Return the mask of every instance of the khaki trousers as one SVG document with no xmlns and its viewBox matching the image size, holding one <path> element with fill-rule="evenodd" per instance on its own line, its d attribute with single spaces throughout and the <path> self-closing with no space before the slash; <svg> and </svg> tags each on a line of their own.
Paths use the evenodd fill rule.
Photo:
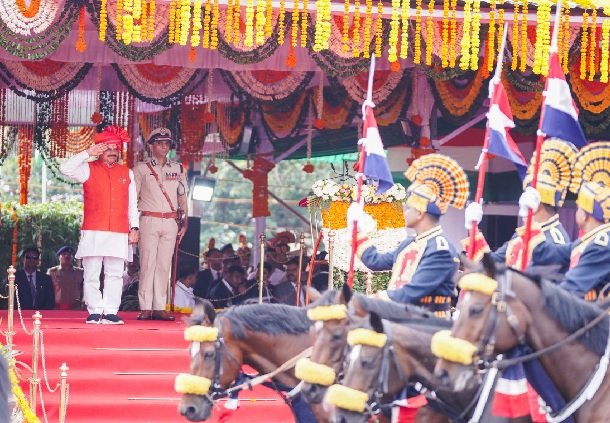
<svg viewBox="0 0 610 423">
<path fill-rule="evenodd" d="M 172 219 L 165 219 L 147 216 L 140 217 L 139 238 L 140 265 L 139 296 L 140 310 L 165 310 L 172 258 L 178 229 L 176 221 Z"/>
</svg>

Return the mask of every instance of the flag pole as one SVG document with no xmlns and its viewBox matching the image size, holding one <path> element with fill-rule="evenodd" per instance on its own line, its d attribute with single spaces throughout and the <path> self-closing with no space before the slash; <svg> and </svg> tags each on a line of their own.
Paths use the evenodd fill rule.
<svg viewBox="0 0 610 423">
<path fill-rule="evenodd" d="M 488 162 L 489 127 L 489 121 L 488 119 L 484 143 L 479 162 L 477 165 L 478 171 L 478 177 L 477 188 L 474 201 L 478 203 L 482 203 L 483 194 Z M 503 34 L 495 72 L 490 85 L 489 94 L 489 98 L 491 99 L 493 95 L 495 85 L 501 83 L 501 74 L 503 66 L 504 51 L 506 44 L 508 29 L 508 23 L 504 23 Z M 468 254 L 469 259 L 473 260 L 475 253 L 475 241 L 478 228 L 478 223 L 473 221 L 470 231 L 470 242 Z"/>
<path fill-rule="evenodd" d="M 541 159 L 541 148 L 544 141 L 545 135 L 541 130 L 544 116 L 544 101 L 541 108 L 539 123 L 537 133 L 532 180 L 530 184 L 532 188 L 536 188 Z M 533 212 L 530 208 L 527 214 L 524 236 L 523 237 L 523 248 L 521 252 L 521 270 L 524 272 L 528 264 L 528 252 L 532 234 Z M 553 31 L 551 40 L 550 53 L 557 52 L 558 46 L 558 31 L 560 23 L 562 0 L 558 0 L 556 8 Z M 548 77 L 544 88 L 546 93 L 548 87 Z"/>
<path fill-rule="evenodd" d="M 359 157 L 357 165 L 358 172 L 357 177 L 356 202 L 363 205 L 362 188 L 364 177 L 365 153 L 363 144 L 360 142 L 359 149 Z M 374 54 L 371 54 L 371 61 L 369 71 L 367 90 L 367 95 L 362 107 L 363 130 L 365 120 L 367 107 L 373 107 L 375 106 L 372 100 L 372 95 L 375 67 L 375 58 Z M 353 288 L 355 259 L 357 240 L 357 226 L 358 222 L 354 221 L 352 224 L 352 245 L 349 265 L 348 278 L 347 282 L 349 287 Z M 366 133 L 362 133 L 363 138 L 366 137 Z"/>
</svg>

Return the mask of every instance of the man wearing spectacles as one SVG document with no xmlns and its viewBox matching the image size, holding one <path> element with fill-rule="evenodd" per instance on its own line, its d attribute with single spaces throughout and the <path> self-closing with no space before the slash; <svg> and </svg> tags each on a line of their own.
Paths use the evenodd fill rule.
<svg viewBox="0 0 610 423">
<path fill-rule="evenodd" d="M 40 253 L 36 247 L 27 247 L 21 254 L 21 269 L 17 270 L 15 274 L 16 294 L 16 300 L 22 310 L 52 310 L 55 306 L 55 296 L 52 282 L 49 276 L 39 271 Z"/>
</svg>

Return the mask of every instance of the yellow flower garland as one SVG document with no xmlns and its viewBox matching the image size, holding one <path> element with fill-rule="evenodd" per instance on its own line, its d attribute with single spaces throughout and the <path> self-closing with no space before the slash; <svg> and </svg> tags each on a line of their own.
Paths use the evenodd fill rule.
<svg viewBox="0 0 610 423">
<path fill-rule="evenodd" d="M 443 68 L 447 68 L 449 65 L 449 25 L 450 27 L 449 18 L 449 10 L 450 0 L 443 0 L 443 10 L 442 33 L 441 56 L 441 63 Z"/>
<path fill-rule="evenodd" d="M 292 12 L 291 36 L 291 46 L 296 48 L 298 39 L 299 19 L 300 15 L 299 8 L 299 0 L 295 0 Z"/>
<path fill-rule="evenodd" d="M 354 16 L 353 23 L 354 21 L 353 38 L 353 57 L 356 58 L 360 57 L 361 40 L 360 37 L 360 0 L 355 0 L 354 5 Z"/>
<path fill-rule="evenodd" d="M 342 41 L 341 50 L 345 53 L 349 52 L 349 38 L 350 18 L 349 20 L 350 12 L 350 0 L 344 0 L 344 8 L 342 28 Z"/>
<path fill-rule="evenodd" d="M 496 6 L 496 0 L 491 0 L 490 4 L 488 37 L 487 44 L 488 42 L 487 49 L 488 52 L 487 57 L 487 69 L 490 73 L 494 70 L 495 46 L 495 35 L 496 27 L 495 29 Z"/>
<path fill-rule="evenodd" d="M 212 20 L 210 28 L 210 50 L 217 50 L 218 46 L 218 30 L 220 13 L 219 6 L 219 0 L 214 0 L 212 12 Z"/>
<path fill-rule="evenodd" d="M 25 396 L 19 384 L 19 382 L 14 370 L 14 364 L 9 367 L 8 373 L 12 392 L 16 399 L 17 404 L 23 415 L 27 423 L 40 423 L 40 419 L 36 415 L 34 411 L 31 408 L 28 401 Z"/>
<path fill-rule="evenodd" d="M 469 90 L 467 95 L 462 98 L 456 98 L 447 89 L 444 81 L 434 81 L 437 90 L 444 106 L 453 116 L 462 116 L 470 110 L 479 93 L 483 83 L 483 79 L 480 74 L 483 70 L 479 69 L 473 79 L 472 85 Z"/>
<path fill-rule="evenodd" d="M 593 81 L 594 78 L 597 72 L 596 69 L 596 59 L 597 37 L 597 29 L 596 25 L 597 19 L 597 9 L 593 8 L 592 19 L 590 32 L 589 51 L 589 81 Z"/>
<path fill-rule="evenodd" d="M 183 46 L 187 45 L 188 36 L 190 31 L 191 11 L 191 7 L 190 0 L 182 0 L 180 11 L 180 33 L 179 44 Z"/>
<path fill-rule="evenodd" d="M 133 0 L 123 0 L 123 6 L 124 12 L 122 19 L 122 39 L 123 43 L 127 45 L 131 44 L 133 37 L 133 28 L 134 22 L 132 13 L 133 9 Z"/>
<path fill-rule="evenodd" d="M 567 74 L 569 70 L 569 55 L 570 23 L 570 10 L 567 5 L 564 9 L 564 16 L 563 14 L 564 22 L 563 26 L 564 28 L 564 39 L 563 48 L 561 52 L 561 58 L 562 68 L 565 74 Z"/>
<path fill-rule="evenodd" d="M 426 55 L 425 62 L 429 67 L 432 63 L 432 54 L 434 38 L 434 23 L 433 16 L 435 4 L 435 0 L 430 0 L 428 4 L 428 17 L 426 23 Z"/>
<path fill-rule="evenodd" d="M 587 79 L 587 62 L 588 40 L 588 13 L 585 11 L 582 16 L 583 16 L 582 30 L 581 35 L 581 46 L 580 53 L 581 57 L 580 68 L 580 79 Z"/>
<path fill-rule="evenodd" d="M 256 45 L 262 45 L 265 41 L 265 35 L 266 13 L 266 0 L 257 0 L 256 11 L 255 29 L 256 29 L 255 35 L 255 39 Z"/>
<path fill-rule="evenodd" d="M 525 72 L 526 68 L 527 60 L 527 41 L 528 37 L 527 33 L 528 19 L 528 0 L 522 0 L 521 17 L 521 34 L 520 57 L 520 66 L 519 68 L 521 72 Z"/>
<path fill-rule="evenodd" d="M 99 40 L 103 42 L 104 42 L 106 38 L 107 22 L 107 0 L 101 0 L 100 7 L 100 13 L 99 20 L 100 18 L 99 27 Z"/>
<path fill-rule="evenodd" d="M 547 75 L 548 73 L 548 62 L 550 42 L 549 35 L 551 14 L 550 16 L 551 9 L 550 4 L 547 0 L 540 0 L 537 7 L 537 15 L 536 38 L 534 54 L 533 73 Z"/>
<path fill-rule="evenodd" d="M 123 5 L 123 0 L 117 0 L 116 10 L 116 14 L 115 37 L 117 41 L 121 41 L 122 39 L 122 31 L 123 27 L 122 23 Z M 170 3 L 170 7 L 171 9 L 171 5 Z"/>
<path fill-rule="evenodd" d="M 246 23 L 244 45 L 248 47 L 252 47 L 254 42 L 254 0 L 246 0 Z"/>
<path fill-rule="evenodd" d="M 472 25 L 472 34 L 470 38 L 471 49 L 470 56 L 470 69 L 474 71 L 478 69 L 479 61 L 480 39 L 480 16 L 481 18 L 480 9 L 480 0 L 473 0 Z"/>
<path fill-rule="evenodd" d="M 209 48 L 210 44 L 210 36 L 211 14 L 211 10 L 212 6 L 211 4 L 211 0 L 206 0 L 204 8 L 204 12 L 203 25 L 202 24 L 203 31 L 202 46 L 205 48 Z"/>
<path fill-rule="evenodd" d="M 225 28 L 225 36 L 226 40 L 229 44 L 233 42 L 233 30 L 234 32 L 233 23 L 233 18 L 234 14 L 233 5 L 233 0 L 228 0 L 227 3 L 226 19 Z"/>
<path fill-rule="evenodd" d="M 147 39 L 149 42 L 153 41 L 154 35 L 155 26 L 156 8 L 156 0 L 149 0 L 148 7 L 148 20 L 147 24 L 148 28 Z"/>
<path fill-rule="evenodd" d="M 285 0 L 280 0 L 280 5 L 278 17 L 278 45 L 284 45 L 285 41 Z"/>
<path fill-rule="evenodd" d="M 517 0 L 513 5 L 514 6 L 513 13 L 512 36 L 511 44 L 512 46 L 512 53 L 511 70 L 516 70 L 518 65 L 519 41 L 519 10 L 520 6 Z"/>
<path fill-rule="evenodd" d="M 324 49 L 328 49 L 330 34 L 331 4 L 330 0 L 316 0 L 316 14 L 315 29 L 313 50 L 318 52 Z"/>
<path fill-rule="evenodd" d="M 463 30 L 462 38 L 460 44 L 460 48 L 461 56 L 459 65 L 461 70 L 468 70 L 470 63 L 470 43 L 471 29 L 472 19 L 471 8 L 471 4 L 473 0 L 464 0 L 464 7 Z"/>
<path fill-rule="evenodd" d="M 496 54 L 499 55 L 502 47 L 501 44 L 501 38 L 499 37 L 503 37 L 504 31 L 504 9 L 500 9 L 498 12 L 498 34 L 500 34 L 498 39 L 497 46 Z"/>
<path fill-rule="evenodd" d="M 610 53 L 610 20 L 607 19 L 602 22 L 602 42 L 601 51 L 600 76 L 600 81 L 603 83 L 607 83 L 609 79 L 608 73 L 609 69 L 609 64 L 608 64 Z"/>
<path fill-rule="evenodd" d="M 397 47 L 400 22 L 399 21 L 399 14 L 400 0 L 392 0 L 391 5 L 392 6 L 389 38 L 388 59 L 390 63 L 395 63 L 398 59 L 397 53 L 398 53 Z"/>
<path fill-rule="evenodd" d="M 375 57 L 380 58 L 382 54 L 383 34 L 383 4 L 382 0 L 379 0 L 377 7 L 377 16 L 375 38 Z"/>
<path fill-rule="evenodd" d="M 303 2 L 303 8 L 301 18 L 301 47 L 307 47 L 307 41 L 308 33 L 307 35 L 308 25 L 308 19 L 309 15 L 308 8 L 308 0 L 302 0 Z"/>
<path fill-rule="evenodd" d="M 402 210 L 402 205 L 399 201 L 392 203 L 365 204 L 364 211 L 372 217 L 377 223 L 377 229 L 380 230 L 388 229 L 403 228 L 405 224 L 404 217 Z M 347 213 L 350 203 L 341 201 L 333 201 L 328 209 L 321 211 L 323 227 L 335 230 L 342 229 L 347 227 Z"/>
<path fill-rule="evenodd" d="M 198 47 L 201 41 L 200 34 L 200 30 L 202 29 L 201 16 L 202 0 L 195 0 L 193 5 L 192 24 L 192 30 L 191 37 L 190 41 L 191 47 Z"/>
<path fill-rule="evenodd" d="M 268 38 L 272 36 L 273 30 L 272 24 L 273 18 L 273 7 L 272 0 L 267 0 L 266 8 L 265 29 L 265 37 Z"/>
<path fill-rule="evenodd" d="M 142 13 L 140 20 L 141 32 L 142 41 L 149 41 L 148 38 L 148 29 L 149 21 L 148 16 L 149 3 L 144 0 L 143 0 Z"/>
<path fill-rule="evenodd" d="M 234 13 L 233 22 L 233 41 L 235 46 L 239 45 L 241 37 L 240 27 L 240 23 L 241 9 L 240 0 L 235 0 L 234 8 L 233 9 Z"/>
<path fill-rule="evenodd" d="M 456 44 L 457 40 L 457 19 L 456 14 L 457 4 L 457 0 L 451 0 L 450 9 L 450 37 L 449 46 L 450 44 L 449 53 L 449 67 L 454 68 L 456 64 L 457 54 L 457 48 Z"/>
<path fill-rule="evenodd" d="M 571 87 L 582 109 L 586 110 L 594 114 L 598 114 L 610 108 L 610 85 L 605 85 L 600 93 L 593 93 L 589 90 L 581 79 L 573 78 L 571 81 Z M 602 31 L 605 29 L 602 23 Z M 602 38 L 602 47 L 604 42 Z M 610 31 L 610 27 L 606 30 Z M 610 24 L 606 24 L 608 27 Z"/>
<path fill-rule="evenodd" d="M 372 26 L 372 0 L 366 0 L 365 18 L 364 22 L 363 37 L 363 51 L 362 51 L 364 58 L 368 58 L 370 55 L 371 30 Z"/>
<path fill-rule="evenodd" d="M 422 0 L 416 0 L 416 12 L 415 19 L 416 23 L 415 28 L 415 32 L 414 49 L 415 47 L 413 62 L 416 64 L 420 64 L 421 60 L 421 24 L 422 4 Z"/>
<path fill-rule="evenodd" d="M 410 0 L 402 0 L 401 7 L 401 37 L 400 54 L 400 58 L 406 59 L 408 55 L 408 39 L 409 29 L 410 7 Z"/>
</svg>

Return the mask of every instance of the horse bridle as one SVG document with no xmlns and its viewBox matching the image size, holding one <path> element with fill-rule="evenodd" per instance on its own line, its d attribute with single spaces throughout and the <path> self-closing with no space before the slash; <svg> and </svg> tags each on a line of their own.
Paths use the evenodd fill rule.
<svg viewBox="0 0 610 423">
<path fill-rule="evenodd" d="M 486 324 L 483 331 L 483 335 L 478 343 L 476 355 L 479 359 L 472 362 L 476 367 L 489 368 L 491 363 L 495 362 L 495 352 L 496 339 L 495 332 L 501 317 L 504 314 L 509 325 L 517 337 L 520 345 L 525 343 L 525 334 L 520 330 L 518 317 L 512 310 L 507 300 L 509 298 L 513 298 L 514 294 L 511 289 L 512 276 L 511 269 L 506 269 L 499 276 L 495 278 L 498 284 L 496 289 L 491 296 L 491 308 L 486 320 Z"/>
</svg>

